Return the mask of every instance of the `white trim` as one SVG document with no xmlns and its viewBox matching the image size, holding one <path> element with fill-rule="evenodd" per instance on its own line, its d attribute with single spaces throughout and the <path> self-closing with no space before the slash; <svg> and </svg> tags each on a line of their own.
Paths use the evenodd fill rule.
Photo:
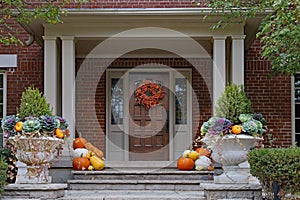
<svg viewBox="0 0 300 200">
<path fill-rule="evenodd" d="M 175 15 L 198 15 L 196 16 L 211 14 L 212 12 L 212 8 L 201 7 L 195 8 L 197 7 L 193 8 L 107 8 L 83 9 L 85 8 L 79 9 L 67 9 L 68 16 L 69 15 L 75 15 L 79 14 L 86 15 L 119 15 Z M 223 16 L 225 11 L 229 13 L 233 11 L 228 10 L 222 11 L 224 10 L 220 10 L 220 13 L 214 13 L 211 15 L 218 16 Z M 257 15 L 266 15 L 266 13 L 270 13 L 273 11 L 269 9 L 265 10 L 267 11 L 262 12 L 258 12 Z M 232 8 L 237 10 L 241 10 L 241 8 Z"/>
<path fill-rule="evenodd" d="M 5 116 L 6 118 L 7 112 L 7 75 L 6 71 L 0 71 L 0 74 L 3 74 L 3 98 L 2 96 L 3 100 L 2 108 L 3 110 L 3 115 L 1 116 L 2 120 Z M 5 147 L 6 146 L 6 142 L 4 141 L 3 132 L 1 133 L 2 135 L 2 147 Z"/>
<path fill-rule="evenodd" d="M 223 92 L 224 92 L 226 84 L 226 45 L 225 41 L 227 37 L 225 36 L 214 36 L 213 39 L 214 40 L 213 45 L 213 96 L 213 115 L 215 115 L 215 109 L 217 105 L 217 102 Z"/>
<path fill-rule="evenodd" d="M 5 72 L 3 72 L 3 116 L 4 118 L 7 114 L 7 73 Z"/>
<path fill-rule="evenodd" d="M 294 92 L 295 94 L 294 80 L 295 80 L 294 76 L 291 76 L 291 103 L 292 107 L 291 105 L 291 112 L 292 124 L 291 122 L 292 126 L 292 145 L 295 145 L 296 134 L 295 131 L 295 96 Z"/>
<path fill-rule="evenodd" d="M 244 43 L 245 35 L 235 35 L 231 37 L 232 39 L 231 58 L 231 82 L 238 85 L 244 85 Z"/>
<path fill-rule="evenodd" d="M 129 123 L 129 119 L 128 117 L 124 117 L 123 119 L 125 135 L 124 140 L 124 157 L 125 161 L 129 161 L 129 128 L 130 130 Z M 127 73 L 125 73 L 125 76 L 123 82 L 123 87 L 125 87 L 129 86 L 129 74 Z M 124 105 L 129 105 L 129 99 L 130 101 L 129 93 L 124 93 Z M 124 115 L 125 116 L 129 116 L 129 110 L 128 106 L 124 106 L 124 111 L 123 109 Z"/>
<path fill-rule="evenodd" d="M 44 94 L 53 109 L 53 112 L 56 116 L 58 113 L 58 87 L 57 70 L 58 72 L 57 59 L 58 56 L 57 51 L 57 45 L 56 41 L 57 37 L 55 36 L 43 36 L 44 42 Z"/>
<path fill-rule="evenodd" d="M 174 95 L 169 94 L 169 130 L 169 161 L 173 160 L 174 156 L 174 144 L 170 141 L 174 138 L 175 128 L 175 100 Z M 174 71 L 170 71 L 169 74 L 169 86 L 171 89 L 175 88 L 175 84 L 174 82 L 175 78 Z M 171 121 L 173 122 L 171 126 Z"/>
<path fill-rule="evenodd" d="M 69 127 L 71 135 L 71 139 L 75 137 L 75 118 L 76 114 L 75 105 L 75 48 L 74 37 L 72 36 L 63 36 L 61 37 L 62 43 L 62 77 L 64 77 L 62 80 L 62 117 L 66 119 L 69 123 Z"/>
</svg>

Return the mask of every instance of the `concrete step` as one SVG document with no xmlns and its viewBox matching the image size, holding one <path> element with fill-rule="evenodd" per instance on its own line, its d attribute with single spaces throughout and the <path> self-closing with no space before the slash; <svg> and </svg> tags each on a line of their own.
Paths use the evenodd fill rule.
<svg viewBox="0 0 300 200">
<path fill-rule="evenodd" d="M 9 184 L 4 187 L 4 193 L 2 199 L 8 200 L 9 199 L 15 200 L 20 199 L 24 200 L 27 199 L 46 199 L 44 200 L 56 199 L 65 195 L 65 189 L 67 188 L 67 184 Z"/>
<path fill-rule="evenodd" d="M 200 183 L 205 181 L 197 180 L 106 180 L 68 180 L 68 189 L 71 190 L 92 190 L 90 189 L 97 190 L 163 190 L 186 191 L 195 191 L 200 190 Z"/>
<path fill-rule="evenodd" d="M 78 180 L 104 180 L 102 179 L 110 180 L 108 179 L 115 180 L 212 180 L 213 178 L 214 172 L 208 171 L 180 171 L 176 169 L 170 169 L 148 170 L 120 170 L 110 169 L 106 169 L 102 171 L 72 171 L 73 179 Z"/>
<path fill-rule="evenodd" d="M 203 191 L 172 191 L 164 190 L 166 191 L 138 190 L 103 190 L 99 191 L 95 190 L 67 190 L 65 196 L 58 199 L 63 200 L 77 200 L 81 199 L 96 200 L 142 200 L 140 199 L 147 200 L 205 200 L 204 196 Z"/>
</svg>

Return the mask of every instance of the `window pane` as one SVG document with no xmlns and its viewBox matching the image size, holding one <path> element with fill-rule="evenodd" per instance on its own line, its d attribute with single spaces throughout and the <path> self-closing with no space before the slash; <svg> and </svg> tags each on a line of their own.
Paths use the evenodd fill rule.
<svg viewBox="0 0 300 200">
<path fill-rule="evenodd" d="M 175 80 L 175 120 L 176 124 L 187 124 L 187 83 L 186 79 L 182 78 L 179 78 Z"/>
<path fill-rule="evenodd" d="M 124 110 L 123 109 L 124 105 L 123 94 L 123 80 L 121 79 L 116 78 L 112 78 L 111 81 L 111 120 L 111 124 L 123 124 L 123 114 Z"/>
<path fill-rule="evenodd" d="M 300 74 L 296 74 L 294 77 L 295 88 L 296 87 L 300 87 Z"/>
<path fill-rule="evenodd" d="M 296 134 L 296 143 L 299 148 L 300 146 L 300 134 Z"/>
<path fill-rule="evenodd" d="M 296 119 L 295 122 L 295 131 L 296 133 L 300 133 L 300 119 Z"/>
<path fill-rule="evenodd" d="M 295 100 L 296 102 L 300 102 L 300 89 L 295 89 Z"/>
<path fill-rule="evenodd" d="M 3 91 L 4 90 L 0 89 L 0 102 L 2 105 L 3 101 Z M 3 107 L 3 105 L 0 106 Z"/>
<path fill-rule="evenodd" d="M 295 116 L 296 118 L 300 118 L 300 104 L 295 104 Z"/>
<path fill-rule="evenodd" d="M 3 78 L 4 74 L 0 74 L 0 88 L 3 88 Z"/>
</svg>

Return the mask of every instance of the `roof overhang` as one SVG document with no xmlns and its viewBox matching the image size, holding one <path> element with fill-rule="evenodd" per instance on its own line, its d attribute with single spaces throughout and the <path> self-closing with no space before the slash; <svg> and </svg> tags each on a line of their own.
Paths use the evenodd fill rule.
<svg viewBox="0 0 300 200">
<path fill-rule="evenodd" d="M 209 35 L 217 35 L 224 34 L 230 36 L 230 31 L 226 31 L 225 29 L 212 31 L 211 29 L 202 35 L 197 33 L 205 28 L 214 24 L 224 17 L 222 14 L 213 14 L 204 21 L 204 16 L 211 13 L 211 9 L 207 8 L 173 8 L 161 9 L 158 8 L 154 9 L 77 9 L 67 10 L 67 15 L 61 18 L 62 22 L 61 24 L 53 25 L 47 24 L 40 20 L 34 20 L 29 24 L 21 24 L 27 32 L 34 36 L 35 41 L 42 46 L 43 42 L 42 36 L 49 35 L 54 35 L 58 36 L 72 34 L 76 37 L 91 37 L 89 36 L 97 37 L 93 32 L 90 36 L 82 31 L 87 31 L 92 27 L 99 27 L 99 29 L 112 28 L 116 29 L 116 31 L 134 27 L 148 26 L 157 27 L 164 26 L 168 28 L 178 27 L 179 31 L 182 29 L 191 29 L 187 34 L 193 37 L 204 37 Z M 245 43 L 246 49 L 247 49 L 255 38 L 260 24 L 265 15 L 266 14 L 258 14 L 256 18 L 250 19 L 244 24 L 238 23 L 229 25 L 231 26 L 232 34 L 242 34 L 246 35 Z"/>
</svg>

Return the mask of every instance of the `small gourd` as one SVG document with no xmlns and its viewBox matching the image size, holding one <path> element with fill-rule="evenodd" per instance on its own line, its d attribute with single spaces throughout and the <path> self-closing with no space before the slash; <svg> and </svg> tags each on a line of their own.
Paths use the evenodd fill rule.
<svg viewBox="0 0 300 200">
<path fill-rule="evenodd" d="M 88 152 L 86 156 L 89 160 L 90 159 L 92 152 L 93 151 L 88 150 Z"/>
<path fill-rule="evenodd" d="M 22 130 L 23 124 L 24 123 L 20 121 L 16 123 L 14 128 L 16 128 L 14 129 L 18 132 L 21 132 Z"/>
<path fill-rule="evenodd" d="M 189 155 L 189 159 L 190 158 L 195 161 L 196 160 L 199 158 L 199 153 L 195 151 L 191 151 Z"/>
<path fill-rule="evenodd" d="M 182 155 L 182 157 L 189 157 L 189 156 L 191 152 L 191 150 L 185 150 Z"/>
<path fill-rule="evenodd" d="M 240 125 L 236 125 L 232 126 L 232 133 L 237 135 L 241 133 L 242 131 L 242 126 Z"/>
<path fill-rule="evenodd" d="M 55 129 L 55 133 L 56 137 L 61 139 L 64 138 L 64 134 L 63 130 L 60 129 L 60 128 L 56 128 L 58 129 Z"/>
<path fill-rule="evenodd" d="M 103 160 L 95 155 L 93 152 L 90 158 L 91 165 L 93 166 L 95 170 L 100 170 L 104 169 L 104 167 L 105 165 Z"/>
</svg>

